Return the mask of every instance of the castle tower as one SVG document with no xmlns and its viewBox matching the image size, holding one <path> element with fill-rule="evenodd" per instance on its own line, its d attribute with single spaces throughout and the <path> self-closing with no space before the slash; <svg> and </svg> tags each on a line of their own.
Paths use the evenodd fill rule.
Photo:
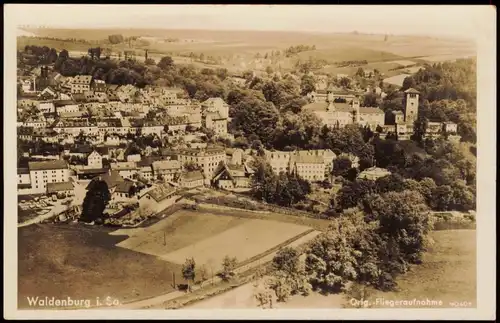
<svg viewBox="0 0 500 323">
<path fill-rule="evenodd" d="M 418 117 L 419 95 L 420 93 L 416 90 L 412 88 L 410 88 L 404 92 L 406 96 L 405 97 L 405 123 L 408 124 L 413 124 L 414 122 Z"/>
</svg>

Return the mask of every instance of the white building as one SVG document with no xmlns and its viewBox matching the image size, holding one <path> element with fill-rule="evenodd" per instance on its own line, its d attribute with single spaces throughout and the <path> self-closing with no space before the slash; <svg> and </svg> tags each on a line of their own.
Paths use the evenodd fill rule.
<svg viewBox="0 0 500 323">
<path fill-rule="evenodd" d="M 102 161 L 102 157 L 98 152 L 94 150 L 87 158 L 87 164 L 89 168 L 101 169 L 103 166 Z"/>
<path fill-rule="evenodd" d="M 125 179 L 133 179 L 134 175 L 138 173 L 138 168 L 135 162 L 118 162 L 114 163 L 110 163 L 110 167 L 112 171 L 117 171 L 119 175 Z"/>
<path fill-rule="evenodd" d="M 183 166 L 188 163 L 191 163 L 197 166 L 201 169 L 205 179 L 205 184 L 208 185 L 214 176 L 219 164 L 225 161 L 226 155 L 224 148 L 218 147 L 210 147 L 205 149 L 185 149 L 180 152 L 178 156 L 179 160 Z"/>
<path fill-rule="evenodd" d="M 52 160 L 54 161 L 29 162 L 29 167 L 31 185 L 33 193 L 45 193 L 46 189 L 47 183 L 55 183 L 68 182 L 70 173 L 68 166 L 66 162 L 62 160 Z"/>
<path fill-rule="evenodd" d="M 89 91 L 90 91 L 92 83 L 92 76 L 90 75 L 76 75 L 71 81 L 71 93 L 83 93 Z"/>
</svg>

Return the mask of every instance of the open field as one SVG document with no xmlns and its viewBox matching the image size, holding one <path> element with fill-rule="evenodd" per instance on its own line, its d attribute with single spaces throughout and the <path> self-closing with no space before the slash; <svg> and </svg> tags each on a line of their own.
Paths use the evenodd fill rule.
<svg viewBox="0 0 500 323">
<path fill-rule="evenodd" d="M 422 300 L 441 300 L 444 307 L 450 307 L 449 303 L 453 301 L 461 302 L 465 301 L 471 303 L 472 307 L 476 307 L 476 230 L 448 230 L 444 231 L 435 231 L 430 234 L 436 243 L 424 255 L 423 264 L 412 267 L 411 271 L 398 278 L 398 292 L 376 292 L 369 298 L 373 302 L 378 298 L 382 298 L 388 301 L 395 300 L 411 300 L 415 299 Z M 251 282 L 223 294 L 212 297 L 185 307 L 187 309 L 205 309 L 214 308 L 237 309 L 250 309 L 258 307 L 254 295 L 256 288 Z M 273 308 L 287 308 L 291 309 L 310 308 L 343 308 L 347 303 L 346 295 L 338 294 L 325 296 L 318 293 L 313 293 L 307 297 L 299 296 L 294 296 L 286 303 L 273 303 Z"/>
<path fill-rule="evenodd" d="M 27 297 L 33 296 L 80 299 L 84 298 L 93 300 L 97 297 L 103 299 L 108 296 L 118 298 L 121 303 L 153 296 L 173 290 L 172 283 L 172 273 L 176 273 L 177 283 L 183 283 L 179 265 L 159 260 L 155 257 L 114 246 L 126 237 L 109 235 L 110 229 L 94 226 L 87 226 L 79 224 L 53 225 L 32 225 L 18 229 L 18 308 L 28 308 Z"/>
<path fill-rule="evenodd" d="M 248 69 L 264 70 L 270 64 L 275 68 L 280 67 L 284 72 L 293 67 L 296 60 L 306 60 L 310 57 L 327 60 L 331 65 L 324 68 L 324 72 L 331 73 L 354 74 L 356 67 L 336 67 L 333 63 L 348 60 L 367 60 L 369 64 L 363 68 L 378 69 L 389 76 L 397 74 L 389 70 L 400 65 L 396 62 L 411 59 L 419 62 L 441 60 L 445 57 L 461 57 L 475 55 L 475 44 L 466 41 L 454 39 L 439 39 L 427 37 L 407 36 L 390 36 L 386 42 L 383 35 L 351 34 L 331 34 L 287 32 L 239 31 L 144 29 L 27 29 L 25 32 L 44 37 L 53 37 L 63 39 L 73 38 L 86 40 L 90 44 L 58 41 L 23 37 L 18 39 L 18 50 L 29 44 L 35 44 L 43 46 L 54 47 L 59 50 L 65 48 L 69 50 L 86 52 L 92 42 L 96 47 L 100 41 L 101 46 L 123 51 L 129 49 L 141 52 L 148 48 L 150 54 L 177 56 L 191 52 L 208 56 L 223 57 L 222 67 L 237 71 Z M 273 63 L 254 59 L 255 53 L 265 54 L 300 44 L 316 46 L 316 50 L 303 52 L 288 58 L 282 57 Z M 136 36 L 143 39 L 130 47 L 124 43 L 110 46 L 107 42 L 107 36 L 118 33 L 125 37 Z M 187 64 L 187 61 L 179 57 L 173 60 L 179 64 Z M 202 67 L 213 68 L 219 66 L 207 66 L 201 63 L 194 63 Z M 172 41 L 165 41 L 168 37 Z"/>
<path fill-rule="evenodd" d="M 172 263 L 183 264 L 186 258 L 193 257 L 198 265 L 204 264 L 217 270 L 226 255 L 237 258 L 241 262 L 263 253 L 279 244 L 311 229 L 309 227 L 292 224 L 266 220 L 242 218 L 225 216 L 181 210 L 166 219 L 146 228 L 118 230 L 112 234 L 120 235 L 124 234 L 129 235 L 128 239 L 120 242 L 117 246 L 139 252 L 157 256 Z"/>
<path fill-rule="evenodd" d="M 143 228 L 125 229 L 120 229 L 111 233 L 113 235 L 127 235 L 130 237 L 116 245 L 116 246 L 160 257 L 166 254 L 198 242 L 242 224 L 251 220 L 234 217 L 224 217 L 205 213 L 203 214 L 182 210 L 176 212 L 170 216 L 148 227 Z M 181 260 L 183 264 L 187 257 Z"/>
<path fill-rule="evenodd" d="M 476 230 L 443 230 L 432 232 L 431 236 L 436 243 L 424 255 L 422 264 L 412 267 L 410 271 L 398 279 L 398 292 L 383 293 L 379 292 L 372 298 L 382 297 L 386 300 L 417 299 L 442 300 L 444 307 L 450 307 L 449 303 L 454 301 L 459 302 L 470 302 L 472 307 L 476 307 L 476 255 L 477 251 Z"/>
</svg>

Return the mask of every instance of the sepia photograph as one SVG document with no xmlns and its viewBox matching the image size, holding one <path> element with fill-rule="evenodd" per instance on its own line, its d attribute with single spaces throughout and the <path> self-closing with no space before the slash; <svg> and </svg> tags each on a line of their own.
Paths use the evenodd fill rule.
<svg viewBox="0 0 500 323">
<path fill-rule="evenodd" d="M 496 7 L 490 6 L 195 5 L 23 5 L 5 5 L 4 132 L 4 296 L 5 318 L 372 318 L 447 318 L 495 319 L 496 63 Z"/>
</svg>

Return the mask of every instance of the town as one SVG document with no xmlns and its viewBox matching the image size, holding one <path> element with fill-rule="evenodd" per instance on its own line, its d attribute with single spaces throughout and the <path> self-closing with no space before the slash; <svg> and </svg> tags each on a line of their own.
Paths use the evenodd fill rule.
<svg viewBox="0 0 500 323">
<path fill-rule="evenodd" d="M 91 282 L 81 289 L 84 278 L 68 288 L 79 297 L 103 284 L 135 308 L 179 308 L 236 286 L 248 285 L 251 280 L 266 287 L 254 295 L 260 307 L 286 302 L 294 295 L 308 295 L 312 292 L 352 293 L 351 282 L 383 292 L 396 290 L 398 276 L 421 263 L 428 235 L 450 228 L 475 228 L 476 190 L 476 112 L 475 57 L 434 63 L 419 58 L 388 62 L 389 68 L 374 68 L 365 60 L 336 61 L 337 74 L 323 71 L 321 59 L 300 60 L 298 54 L 319 52 L 316 45 L 296 43 L 280 50 L 261 51 L 248 60 L 261 64 L 260 68 L 225 69 L 224 58 L 200 54 L 154 54 L 136 45 L 142 38 L 112 34 L 81 52 L 35 45 L 17 46 L 17 166 L 18 226 L 21 233 L 22 293 L 32 292 L 40 276 L 45 275 L 43 288 L 54 293 L 49 272 L 54 265 L 68 278 L 69 262 Z M 35 38 L 39 41 L 56 41 L 73 46 L 87 43 L 73 39 Z M 80 259 L 88 259 L 105 281 L 85 270 Z M 108 268 L 123 267 L 129 277 L 111 274 Z M 41 241 L 34 250 L 27 241 L 36 237 Z M 290 58 L 298 59 L 292 67 L 281 67 Z M 56 241 L 60 248 L 46 253 Z M 388 42 L 388 36 L 381 36 L 379 42 Z M 144 277 L 143 271 L 151 271 L 151 277 Z M 122 52 L 118 47 L 135 48 Z M 272 283 L 263 283 L 265 275 Z"/>
</svg>

